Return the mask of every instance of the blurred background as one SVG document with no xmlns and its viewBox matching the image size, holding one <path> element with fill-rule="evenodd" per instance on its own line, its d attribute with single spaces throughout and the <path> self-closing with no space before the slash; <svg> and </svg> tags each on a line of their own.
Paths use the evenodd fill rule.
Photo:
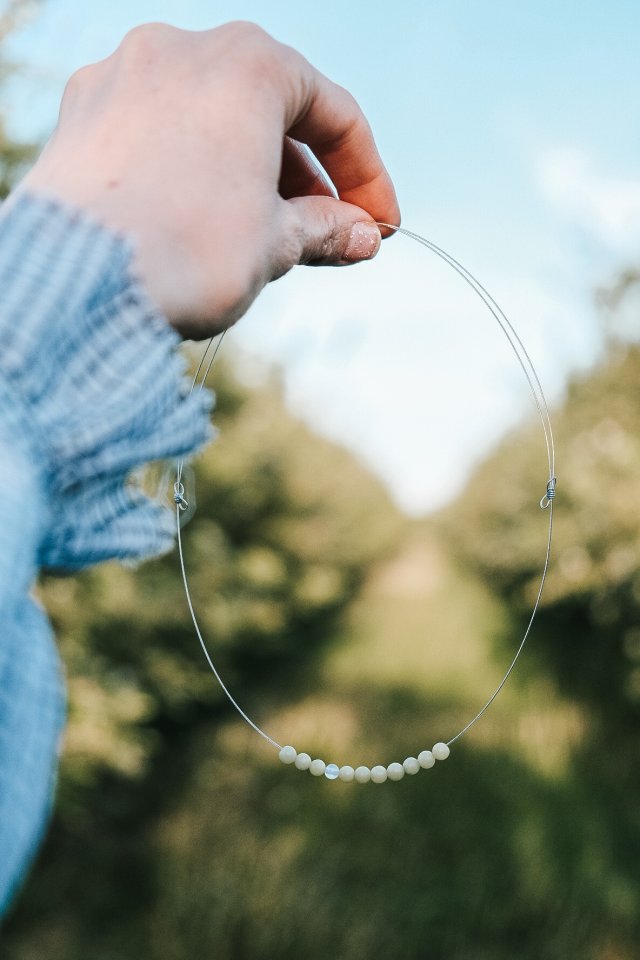
<svg viewBox="0 0 640 960">
<path fill-rule="evenodd" d="M 519 668 L 489 712 L 437 768 L 395 784 L 361 787 L 325 782 L 280 766 L 270 748 L 231 713 L 206 666 L 186 611 L 175 554 L 132 571 L 111 564 L 73 579 L 47 579 L 41 587 L 69 674 L 70 712 L 53 828 L 3 934 L 5 960 L 175 960 L 201 953 L 219 960 L 361 960 L 374 954 L 408 960 L 637 960 L 640 956 L 640 226 L 638 8 L 635 0 L 554 4 L 366 3 L 307 5 L 158 0 L 16 2 L 0 5 L 1 65 L 0 185 L 4 196 L 52 130 L 64 81 L 75 67 L 108 54 L 133 24 L 159 19 L 197 30 L 234 18 L 254 19 L 352 91 L 363 105 L 397 186 L 406 225 L 440 244 L 470 268 L 499 300 L 529 348 L 552 405 L 558 452 L 558 492 L 553 563 L 539 614 Z M 529 618 L 544 555 L 547 517 L 537 507 L 547 480 L 542 437 L 523 376 L 492 320 L 453 274 L 412 241 L 396 236 L 372 263 L 340 271 L 299 269 L 267 290 L 227 339 L 212 374 L 220 439 L 196 464 L 198 512 L 183 534 L 194 599 L 217 665 L 243 707 L 276 739 L 340 763 L 390 763 L 454 735 L 475 714 L 505 671 Z"/>
</svg>

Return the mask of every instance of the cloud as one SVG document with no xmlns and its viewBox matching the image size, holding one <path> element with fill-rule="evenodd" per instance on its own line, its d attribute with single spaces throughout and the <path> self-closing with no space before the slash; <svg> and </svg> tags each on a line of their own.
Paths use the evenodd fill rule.
<svg viewBox="0 0 640 960">
<path fill-rule="evenodd" d="M 626 254 L 640 243 L 640 179 L 618 177 L 598 170 L 592 158 L 584 150 L 574 147 L 549 149 L 540 159 L 537 168 L 537 181 L 543 196 L 551 203 L 558 213 L 615 253 Z"/>
</svg>

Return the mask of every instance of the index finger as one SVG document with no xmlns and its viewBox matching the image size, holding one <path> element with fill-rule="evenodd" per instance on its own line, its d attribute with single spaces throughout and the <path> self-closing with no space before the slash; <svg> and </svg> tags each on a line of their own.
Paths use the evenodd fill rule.
<svg viewBox="0 0 640 960">
<path fill-rule="evenodd" d="M 297 97 L 294 95 L 287 133 L 295 139 L 307 144 L 331 178 L 340 199 L 360 207 L 368 212 L 374 220 L 400 225 L 400 212 L 392 180 L 379 155 L 370 126 L 356 100 L 349 92 L 330 80 L 297 53 L 299 71 Z M 394 231 L 381 228 L 384 236 Z"/>
</svg>

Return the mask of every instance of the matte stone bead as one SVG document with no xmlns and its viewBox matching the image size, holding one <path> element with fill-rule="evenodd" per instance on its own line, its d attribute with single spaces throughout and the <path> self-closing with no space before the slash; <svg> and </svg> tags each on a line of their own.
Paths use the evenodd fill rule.
<svg viewBox="0 0 640 960">
<path fill-rule="evenodd" d="M 368 783 L 371 779 L 371 770 L 366 766 L 360 766 L 355 769 L 354 773 L 354 777 L 357 783 Z"/>
<path fill-rule="evenodd" d="M 354 768 L 348 765 L 345 765 L 340 768 L 339 773 L 339 780 L 346 782 L 352 782 L 354 779 L 354 775 L 355 773 Z"/>
<path fill-rule="evenodd" d="M 301 753 L 297 755 L 295 761 L 295 765 L 297 769 L 302 770 L 308 770 L 310 766 L 311 762 L 311 758 L 309 754 L 305 753 Z"/>
<path fill-rule="evenodd" d="M 290 764 L 294 763 L 297 757 L 297 752 L 295 748 L 290 745 L 282 747 L 279 753 L 279 758 L 283 764 Z"/>
<path fill-rule="evenodd" d="M 425 750 L 418 754 L 418 761 L 420 765 L 423 769 L 428 769 L 434 766 L 435 762 L 435 758 L 432 752 L 428 750 Z"/>
<path fill-rule="evenodd" d="M 331 763 L 326 766 L 324 773 L 325 777 L 329 780 L 336 780 L 339 775 L 339 767 L 335 763 Z"/>
<path fill-rule="evenodd" d="M 387 773 L 389 780 L 394 781 L 398 781 L 402 779 L 405 774 L 405 770 L 403 765 L 397 762 L 393 762 L 387 766 Z"/>
<path fill-rule="evenodd" d="M 450 754 L 450 750 L 446 743 L 442 742 L 438 742 L 433 746 L 432 751 L 433 755 L 436 760 L 444 760 L 448 758 Z"/>
<path fill-rule="evenodd" d="M 325 772 L 326 765 L 324 761 L 320 759 L 315 759 L 310 763 L 309 770 L 311 774 L 317 777 L 322 776 Z"/>
<path fill-rule="evenodd" d="M 420 764 L 417 758 L 413 757 L 409 757 L 404 760 L 403 765 L 404 769 L 407 774 L 413 775 L 418 773 L 420 769 Z"/>
<path fill-rule="evenodd" d="M 372 782 L 377 783 L 382 783 L 386 781 L 388 776 L 386 767 L 379 765 L 375 765 L 371 770 L 371 778 Z"/>
</svg>

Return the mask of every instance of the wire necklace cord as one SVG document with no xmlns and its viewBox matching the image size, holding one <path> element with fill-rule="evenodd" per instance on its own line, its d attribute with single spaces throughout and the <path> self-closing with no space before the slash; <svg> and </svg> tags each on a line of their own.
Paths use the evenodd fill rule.
<svg viewBox="0 0 640 960">
<path fill-rule="evenodd" d="M 188 607 L 198 640 L 210 668 L 223 692 L 233 707 L 250 727 L 279 752 L 281 762 L 332 780 L 381 783 L 387 780 L 400 780 L 407 774 L 416 774 L 422 769 L 428 769 L 449 756 L 451 746 L 463 737 L 490 707 L 506 683 L 521 655 L 532 628 L 541 600 L 550 562 L 553 530 L 553 510 L 557 482 L 555 472 L 555 444 L 548 406 L 540 380 L 530 356 L 514 326 L 494 299 L 470 271 L 452 256 L 428 239 L 403 227 L 378 221 L 378 226 L 389 228 L 417 242 L 432 252 L 454 270 L 474 292 L 491 314 L 504 334 L 526 378 L 543 429 L 547 466 L 546 486 L 539 507 L 548 512 L 547 540 L 538 588 L 529 619 L 513 658 L 501 680 L 477 713 L 452 737 L 418 753 L 417 757 L 408 757 L 401 763 L 368 767 L 339 766 L 297 751 L 293 746 L 280 744 L 252 720 L 233 697 L 214 664 L 198 622 L 189 586 L 184 556 L 181 531 L 183 514 L 188 508 L 183 480 L 184 460 L 179 460 L 173 490 L 174 496 L 177 544 L 181 573 Z M 192 380 L 190 393 L 203 388 L 224 338 L 224 332 L 208 341 Z"/>
</svg>

